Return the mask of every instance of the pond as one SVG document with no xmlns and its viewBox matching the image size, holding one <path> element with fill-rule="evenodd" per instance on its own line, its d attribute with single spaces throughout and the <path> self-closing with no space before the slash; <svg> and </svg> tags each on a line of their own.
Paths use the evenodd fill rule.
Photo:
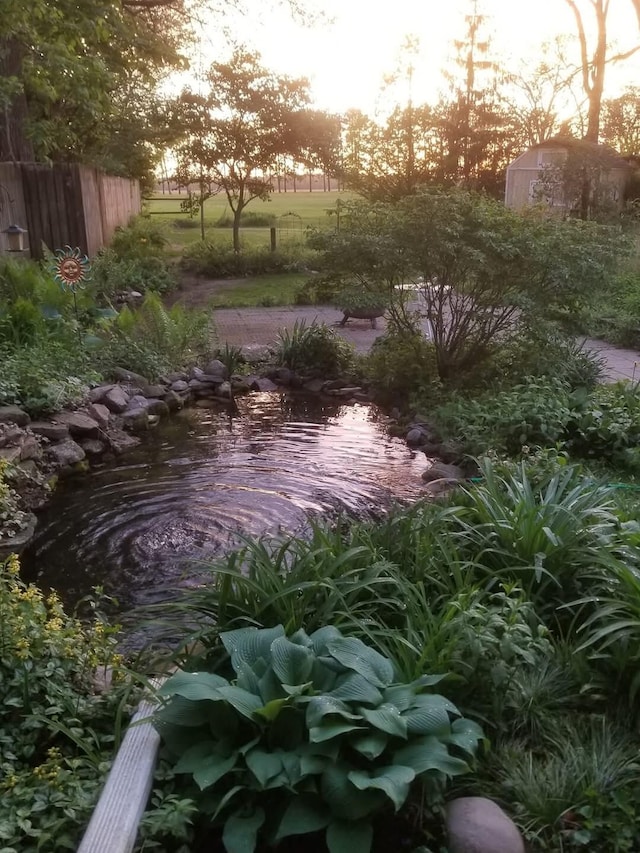
<svg viewBox="0 0 640 853">
<path fill-rule="evenodd" d="M 39 522 L 36 537 L 22 556 L 24 577 L 57 590 L 70 605 L 99 585 L 118 600 L 118 611 L 166 599 L 176 586 L 198 582 L 198 561 L 216 558 L 239 542 L 239 535 L 272 536 L 282 532 L 302 532 L 309 518 L 344 512 L 361 517 L 384 508 L 394 500 L 412 501 L 422 493 L 421 473 L 426 466 L 425 456 L 412 452 L 402 440 L 387 435 L 385 418 L 374 406 L 334 402 L 276 393 L 261 393 L 237 399 L 237 410 L 189 408 L 171 417 L 149 434 L 138 449 L 82 478 L 62 482 Z"/>
</svg>

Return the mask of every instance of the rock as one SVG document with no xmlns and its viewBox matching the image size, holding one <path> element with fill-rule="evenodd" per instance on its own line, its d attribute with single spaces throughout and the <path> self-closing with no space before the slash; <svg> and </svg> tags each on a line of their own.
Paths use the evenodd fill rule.
<svg viewBox="0 0 640 853">
<path fill-rule="evenodd" d="M 252 389 L 262 392 L 268 392 L 278 390 L 277 386 L 268 378 L 257 378 L 252 381 L 251 386 Z"/>
<path fill-rule="evenodd" d="M 99 423 L 88 415 L 81 412 L 62 412 L 53 416 L 54 422 L 63 424 L 67 426 L 72 436 L 99 438 L 101 431 Z"/>
<path fill-rule="evenodd" d="M 32 435 L 31 436 L 27 435 L 22 443 L 20 447 L 20 461 L 29 460 L 38 460 L 42 458 L 43 453 L 42 448 L 36 437 Z"/>
<path fill-rule="evenodd" d="M 344 386 L 346 387 L 333 388 L 327 389 L 326 393 L 331 396 L 343 398 L 348 398 L 353 397 L 353 395 L 361 392 L 361 388 L 357 386 Z"/>
<path fill-rule="evenodd" d="M 97 386 L 89 390 L 88 394 L 89 402 L 94 403 L 100 402 L 109 391 L 115 387 L 118 387 L 114 383 L 110 383 Z"/>
<path fill-rule="evenodd" d="M 188 385 L 189 389 L 197 393 L 211 393 L 213 389 L 212 383 L 202 381 L 194 378 L 189 381 Z"/>
<path fill-rule="evenodd" d="M 448 848 L 451 853 L 524 853 L 525 846 L 521 835 L 514 823 L 498 805 L 489 799 L 481 797 L 464 797 L 451 801 L 446 808 L 446 824 L 448 836 Z"/>
<path fill-rule="evenodd" d="M 8 446 L 0 449 L 0 459 L 4 459 L 10 464 L 15 464 L 20 461 L 21 455 L 21 448 L 17 444 L 12 446 Z"/>
<path fill-rule="evenodd" d="M 231 384 L 233 390 L 233 394 L 236 395 L 248 393 L 251 389 L 251 387 L 244 377 L 240 378 L 232 377 Z"/>
<path fill-rule="evenodd" d="M 418 430 L 422 435 L 422 439 L 421 443 L 433 442 L 434 443 L 438 441 L 438 435 L 432 426 L 427 423 L 415 421 L 408 426 L 408 431 Z"/>
<path fill-rule="evenodd" d="M 429 468 L 423 472 L 422 479 L 426 482 L 430 482 L 442 479 L 452 481 L 459 481 L 464 480 L 465 476 L 463 470 L 458 466 L 441 462 L 436 462 Z"/>
<path fill-rule="evenodd" d="M 66 440 L 69 436 L 69 429 L 67 425 L 62 423 L 55 423 L 44 421 L 38 421 L 30 423 L 30 428 L 33 433 L 41 436 L 47 439 L 53 443 Z"/>
<path fill-rule="evenodd" d="M 85 459 L 85 453 L 81 446 L 70 438 L 48 448 L 47 453 L 57 467 L 66 467 L 71 466 Z"/>
<path fill-rule="evenodd" d="M 111 387 L 109 391 L 102 397 L 102 401 L 109 410 L 114 413 L 121 413 L 125 411 L 129 401 L 129 397 L 120 386 L 116 385 Z"/>
<path fill-rule="evenodd" d="M 0 448 L 9 445 L 21 443 L 20 442 L 26 433 L 23 429 L 16 424 L 10 423 L 12 424 L 0 424 Z"/>
<path fill-rule="evenodd" d="M 318 394 L 322 391 L 326 380 L 320 379 L 313 379 L 308 381 L 303 384 L 303 388 L 311 393 Z"/>
<path fill-rule="evenodd" d="M 293 371 L 286 367 L 279 367 L 273 371 L 270 377 L 275 383 L 286 386 L 291 385 L 294 374 Z"/>
<path fill-rule="evenodd" d="M 227 379 L 229 374 L 226 365 L 218 359 L 214 359 L 207 363 L 204 369 L 204 373 L 208 375 L 221 377 L 221 381 Z"/>
<path fill-rule="evenodd" d="M 164 396 L 166 390 L 164 386 L 158 384 L 154 385 L 150 385 L 146 386 L 143 390 L 144 396 L 148 398 L 160 398 Z"/>
<path fill-rule="evenodd" d="M 441 442 L 439 449 L 439 455 L 443 462 L 448 463 L 455 463 L 462 459 L 463 455 L 464 455 L 460 446 L 454 442 L 450 441 Z"/>
<path fill-rule="evenodd" d="M 184 403 L 183 399 L 173 390 L 168 390 L 165 394 L 163 399 L 169 410 L 171 412 L 177 411 L 183 407 Z"/>
<path fill-rule="evenodd" d="M 417 446 L 423 444 L 424 434 L 420 428 L 415 427 L 410 429 L 406 435 L 406 441 L 408 445 Z"/>
<path fill-rule="evenodd" d="M 94 403 L 89 405 L 87 410 L 89 415 L 97 422 L 102 430 L 106 430 L 108 426 L 109 422 L 110 411 L 105 405 L 98 403 Z"/>
<path fill-rule="evenodd" d="M 0 423 L 11 423 L 16 424 L 19 426 L 25 426 L 30 423 L 31 419 L 27 412 L 14 405 L 9 405 L 7 406 L 0 406 Z"/>
<path fill-rule="evenodd" d="M 258 364 L 269 360 L 271 353 L 269 347 L 265 345 L 253 344 L 242 346 L 242 355 L 245 361 L 249 364 Z"/>
<path fill-rule="evenodd" d="M 8 538 L 0 537 L 0 560 L 4 559 L 13 553 L 19 554 L 33 537 L 37 523 L 37 517 L 32 513 L 27 513 L 23 521 L 25 526 L 14 535 Z"/>
<path fill-rule="evenodd" d="M 188 375 L 184 372 L 173 372 L 168 374 L 166 378 L 168 383 L 172 383 L 186 381 L 188 379 Z M 178 390 L 177 388 L 173 390 Z"/>
<path fill-rule="evenodd" d="M 121 416 L 123 420 L 123 428 L 134 432 L 145 431 L 148 427 L 148 413 L 146 407 L 134 406 L 134 407 L 127 409 Z"/>
<path fill-rule="evenodd" d="M 147 398 L 140 396 L 134 396 L 130 402 L 130 408 L 140 408 L 145 409 L 148 415 L 157 415 L 161 417 L 169 416 L 169 407 L 163 400 L 155 398 Z"/>
<path fill-rule="evenodd" d="M 216 396 L 225 399 L 230 399 L 232 396 L 232 391 L 231 384 L 227 381 L 220 384 L 216 390 Z"/>
<path fill-rule="evenodd" d="M 389 415 L 391 419 L 397 420 L 401 418 L 401 414 L 400 410 L 396 407 L 393 407 L 390 412 Z"/>
<path fill-rule="evenodd" d="M 84 439 L 81 443 L 82 448 L 89 457 L 94 459 L 102 456 L 105 452 L 107 448 L 103 442 L 96 439 Z"/>
<path fill-rule="evenodd" d="M 175 392 L 183 392 L 188 390 L 189 386 L 188 382 L 182 379 L 176 380 L 171 383 L 171 390 Z"/>
<path fill-rule="evenodd" d="M 194 366 L 190 370 L 188 376 L 189 380 L 198 379 L 205 373 L 200 367 Z"/>
<path fill-rule="evenodd" d="M 139 438 L 130 435 L 119 429 L 111 429 L 107 436 L 112 451 L 118 455 L 134 448 L 139 445 L 141 440 Z"/>
<path fill-rule="evenodd" d="M 156 414 L 149 414 L 148 417 L 148 427 L 151 428 L 155 427 L 159 424 L 160 420 L 160 416 Z"/>
<path fill-rule="evenodd" d="M 140 374 L 123 368 L 115 368 L 113 374 L 119 381 L 134 385 L 145 389 L 149 384 L 148 379 Z"/>
</svg>

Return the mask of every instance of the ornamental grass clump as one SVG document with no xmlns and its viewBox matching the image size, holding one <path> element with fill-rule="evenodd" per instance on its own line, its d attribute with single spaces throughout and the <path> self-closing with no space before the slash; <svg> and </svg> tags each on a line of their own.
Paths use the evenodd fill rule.
<svg viewBox="0 0 640 853">
<path fill-rule="evenodd" d="M 272 845 L 287 837 L 324 831 L 329 853 L 369 853 L 373 836 L 373 818 L 403 806 L 414 782 L 423 782 L 426 802 L 437 801 L 450 778 L 465 773 L 483 735 L 479 725 L 461 717 L 453 703 L 429 690 L 442 677 L 425 675 L 411 683 L 396 683 L 394 663 L 356 638 L 343 636 L 338 629 L 329 625 L 308 635 L 302 629 L 287 637 L 281 625 L 269 629 L 243 628 L 220 635 L 234 674 L 231 680 L 209 672 L 178 672 L 159 690 L 163 704 L 155 717 L 167 754 L 175 761 L 174 772 L 189 777 L 188 786 L 209 825 L 221 825 L 224 848 L 231 853 L 253 853 L 259 840 Z"/>
</svg>

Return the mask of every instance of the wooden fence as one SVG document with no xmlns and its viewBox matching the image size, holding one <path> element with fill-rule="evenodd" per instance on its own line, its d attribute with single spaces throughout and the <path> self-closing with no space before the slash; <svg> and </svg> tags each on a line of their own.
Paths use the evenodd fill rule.
<svg viewBox="0 0 640 853">
<path fill-rule="evenodd" d="M 25 242 L 31 257 L 39 259 L 43 256 L 43 245 L 53 251 L 68 245 L 79 248 L 91 257 L 109 243 L 116 228 L 121 225 L 126 225 L 130 218 L 141 211 L 141 197 L 138 182 L 130 179 L 111 176 L 93 168 L 74 164 L 57 164 L 53 166 L 30 163 L 0 163 L 0 233 L 13 223 L 27 229 Z M 7 249 L 6 235 L 0 234 L 0 252 Z"/>
</svg>

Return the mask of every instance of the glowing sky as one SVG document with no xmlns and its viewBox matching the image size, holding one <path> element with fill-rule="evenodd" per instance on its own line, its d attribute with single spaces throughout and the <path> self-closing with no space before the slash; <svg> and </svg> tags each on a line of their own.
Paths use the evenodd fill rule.
<svg viewBox="0 0 640 853">
<path fill-rule="evenodd" d="M 255 13 L 238 18 L 234 26 L 237 41 L 260 51 L 264 64 L 282 73 L 310 78 L 316 106 L 339 113 L 354 106 L 372 113 L 380 103 L 379 95 L 383 76 L 397 68 L 403 43 L 408 35 L 419 38 L 420 52 L 414 63 L 414 101 L 419 102 L 433 100 L 442 86 L 441 70 L 452 53 L 452 40 L 464 34 L 464 16 L 470 5 L 464 0 L 317 0 L 334 22 L 309 28 L 293 22 L 285 9 L 272 7 L 268 0 L 248 0 L 255 3 Z M 479 9 L 489 17 L 487 31 L 491 34 L 494 51 L 512 69 L 519 59 L 527 58 L 534 66 L 538 45 L 557 34 L 574 34 L 575 28 L 572 13 L 564 0 L 479 0 Z M 620 47 L 629 48 L 638 37 L 637 20 L 629 0 L 611 0 L 610 39 Z M 640 85 L 640 55 L 610 70 L 606 94 L 614 95 L 625 85 Z M 207 64 L 218 57 L 222 60 L 220 35 L 213 27 L 204 37 L 198 61 Z"/>
</svg>

